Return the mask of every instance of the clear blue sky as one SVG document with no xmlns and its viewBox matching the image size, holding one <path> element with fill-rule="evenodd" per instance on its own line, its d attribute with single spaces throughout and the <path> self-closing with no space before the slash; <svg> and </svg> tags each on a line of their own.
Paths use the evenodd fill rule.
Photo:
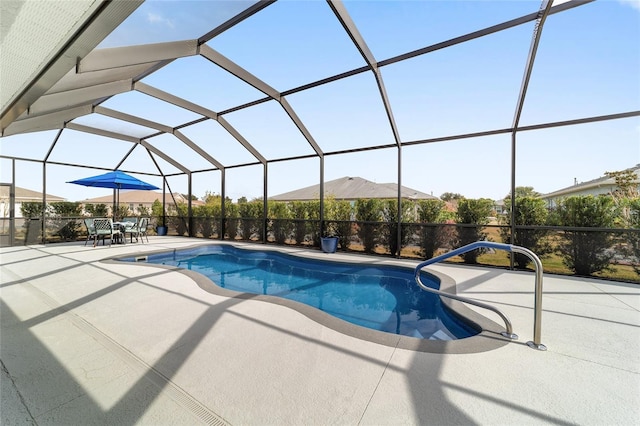
<svg viewBox="0 0 640 426">
<path fill-rule="evenodd" d="M 528 125 L 640 110 L 640 1 L 602 0 L 552 16 L 546 22 L 520 124 Z M 382 74 L 402 142 L 511 127 L 534 24 L 528 24 L 382 68 Z M 207 44 L 280 92 L 365 65 L 363 60 L 324 1 L 283 1 L 273 4 Z M 545 193 L 602 176 L 604 172 L 624 169 L 640 163 L 640 117 L 628 119 L 518 133 L 516 184 Z M 379 61 L 539 10 L 540 1 L 346 1 L 345 5 L 377 61 Z M 509 192 L 511 137 L 504 135 L 404 147 L 402 151 L 402 185 L 439 196 L 445 192 L 457 192 L 467 197 L 500 199 Z M 395 142 L 372 73 L 366 73 L 286 97 L 324 152 Z M 251 3 L 211 1 L 147 1 L 102 43 L 101 48 L 198 38 Z M 142 81 L 218 112 L 265 96 L 199 56 L 176 61 Z M 314 152 L 277 103 L 273 101 L 224 116 L 268 159 Z M 397 181 L 397 149 L 325 157 L 325 180 L 356 175 L 380 183 Z M 50 159 L 60 161 L 83 161 L 91 152 L 89 142 L 111 143 L 91 165 L 113 167 L 131 145 L 77 132 L 65 131 Z M 105 102 L 103 106 L 175 126 L 199 117 L 133 91 Z M 184 128 L 183 132 L 225 165 L 256 161 L 214 122 Z M 270 196 L 318 183 L 319 163 L 318 159 L 270 164 L 268 186 Z M 102 172 L 83 169 L 49 166 L 47 192 L 75 201 L 105 195 L 104 190 L 79 187 L 64 182 Z M 226 177 L 228 197 L 262 197 L 262 167 L 229 169 Z M 1 153 L 36 158 L 44 157 L 55 131 L 0 139 Z M 194 169 L 209 167 L 205 161 L 189 154 L 172 135 L 148 140 L 177 160 Z M 18 185 L 38 190 L 43 170 L 37 165 L 20 163 L 16 169 Z M 220 192 L 220 173 L 194 174 L 193 194 L 200 197 L 207 191 Z M 89 125 L 108 123 L 115 130 L 142 136 L 149 130 L 104 118 L 86 117 L 76 121 Z M 122 167 L 128 170 L 155 171 L 146 153 L 137 151 Z M 171 190 L 187 192 L 186 178 L 171 178 Z M 2 160 L 2 182 L 10 180 L 8 161 Z M 159 178 L 137 176 L 159 186 Z M 176 169 L 160 161 L 169 173 Z"/>
</svg>

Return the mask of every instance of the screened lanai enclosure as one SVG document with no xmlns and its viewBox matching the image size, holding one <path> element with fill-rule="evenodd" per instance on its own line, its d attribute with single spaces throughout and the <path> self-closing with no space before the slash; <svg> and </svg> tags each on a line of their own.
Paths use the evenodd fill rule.
<svg viewBox="0 0 640 426">
<path fill-rule="evenodd" d="M 541 253 L 547 270 L 592 275 L 614 266 L 622 280 L 638 280 L 638 226 L 633 193 L 624 200 L 611 194 L 582 208 L 592 220 L 569 220 L 570 205 L 544 195 L 634 168 L 640 161 L 640 8 L 637 1 L 174 1 L 116 1 L 82 0 L 52 2 L 2 1 L 2 105 L 0 151 L 3 245 L 83 241 L 84 200 L 113 195 L 112 190 L 80 187 L 66 182 L 118 169 L 162 189 L 154 207 L 121 213 L 150 215 L 152 226 L 166 225 L 172 235 L 318 247 L 322 236 L 339 236 L 339 249 L 422 259 L 479 239 L 521 244 Z M 345 177 L 357 177 L 395 189 L 394 198 L 341 198 L 325 190 L 325 182 Z M 527 264 L 488 252 L 459 261 L 517 267 Z M 272 197 L 316 184 L 312 199 L 276 201 Z M 429 201 L 403 194 L 403 187 L 434 196 Z M 543 202 L 543 219 L 524 211 Z M 20 189 L 36 195 L 20 200 Z M 532 206 L 517 200 L 533 198 Z"/>
</svg>

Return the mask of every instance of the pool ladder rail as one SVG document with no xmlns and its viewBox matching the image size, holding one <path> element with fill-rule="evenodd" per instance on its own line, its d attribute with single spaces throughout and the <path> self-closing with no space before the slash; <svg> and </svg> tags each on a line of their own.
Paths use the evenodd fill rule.
<svg viewBox="0 0 640 426">
<path fill-rule="evenodd" d="M 514 253 L 524 254 L 532 260 L 535 266 L 535 290 L 534 313 L 534 336 L 533 341 L 526 342 L 528 346 L 536 350 L 546 351 L 547 347 L 541 343 L 542 292 L 543 270 L 542 263 L 536 254 L 526 248 L 509 244 L 484 241 L 478 241 L 453 250 L 442 255 L 427 260 L 417 265 L 414 273 L 417 284 L 424 290 L 445 297 L 492 311 L 501 317 L 505 323 L 506 331 L 500 334 L 506 337 L 517 341 L 518 336 L 513 333 L 511 321 L 501 311 L 490 305 L 471 299 L 431 288 L 423 284 L 420 278 L 420 271 L 425 267 L 439 262 L 448 258 L 462 254 L 466 252 L 480 248 L 488 248 L 508 251 Z"/>
</svg>

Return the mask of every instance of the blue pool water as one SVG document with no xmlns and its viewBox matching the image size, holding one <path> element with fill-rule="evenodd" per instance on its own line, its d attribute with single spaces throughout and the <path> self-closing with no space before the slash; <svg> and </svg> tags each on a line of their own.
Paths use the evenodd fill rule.
<svg viewBox="0 0 640 426">
<path fill-rule="evenodd" d="M 213 245 L 199 248 L 147 256 L 147 262 L 179 267 L 198 272 L 208 277 L 218 286 L 239 292 L 277 296 L 309 305 L 341 319 L 357 325 L 381 331 L 432 340 L 448 340 L 464 338 L 479 333 L 453 317 L 442 304 L 438 296 L 419 289 L 414 279 L 413 270 L 389 266 L 376 266 L 324 261 L 298 257 L 270 251 L 246 250 L 224 245 Z M 439 280 L 425 272 L 422 281 L 433 288 L 439 288 Z"/>
</svg>

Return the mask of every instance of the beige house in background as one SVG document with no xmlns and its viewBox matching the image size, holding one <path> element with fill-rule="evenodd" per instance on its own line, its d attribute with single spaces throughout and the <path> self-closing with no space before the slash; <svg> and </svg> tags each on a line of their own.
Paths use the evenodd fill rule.
<svg viewBox="0 0 640 426">
<path fill-rule="evenodd" d="M 36 191 L 20 187 L 15 187 L 15 217 L 21 217 L 21 207 L 23 202 L 37 202 L 41 203 L 43 200 L 41 192 Z M 0 185 L 0 218 L 8 218 L 10 211 L 10 185 Z M 46 194 L 46 202 L 49 203 L 66 201 L 65 198 L 49 194 Z"/>
<path fill-rule="evenodd" d="M 119 193 L 119 206 L 127 206 L 132 215 L 138 215 L 142 213 L 143 207 L 150 215 L 152 205 L 157 200 L 162 203 L 162 192 L 139 190 L 121 190 Z M 114 195 L 108 195 L 79 201 L 85 206 L 89 204 L 97 205 L 102 204 L 106 205 L 110 214 L 114 201 Z M 176 194 L 172 197 L 170 193 L 165 193 L 165 204 L 168 211 L 174 205 L 174 197 L 176 203 L 182 203 L 187 204 L 189 200 L 181 194 Z M 192 207 L 206 204 L 199 200 L 192 200 Z"/>
<path fill-rule="evenodd" d="M 614 178 L 605 176 L 585 182 L 578 183 L 575 181 L 574 185 L 549 193 L 542 195 L 541 198 L 546 201 L 549 207 L 555 207 L 557 200 L 571 196 L 604 195 L 610 194 L 617 189 L 616 183 Z M 634 172 L 636 176 L 635 182 L 640 190 L 640 164 L 638 164 L 626 170 Z"/>
</svg>

